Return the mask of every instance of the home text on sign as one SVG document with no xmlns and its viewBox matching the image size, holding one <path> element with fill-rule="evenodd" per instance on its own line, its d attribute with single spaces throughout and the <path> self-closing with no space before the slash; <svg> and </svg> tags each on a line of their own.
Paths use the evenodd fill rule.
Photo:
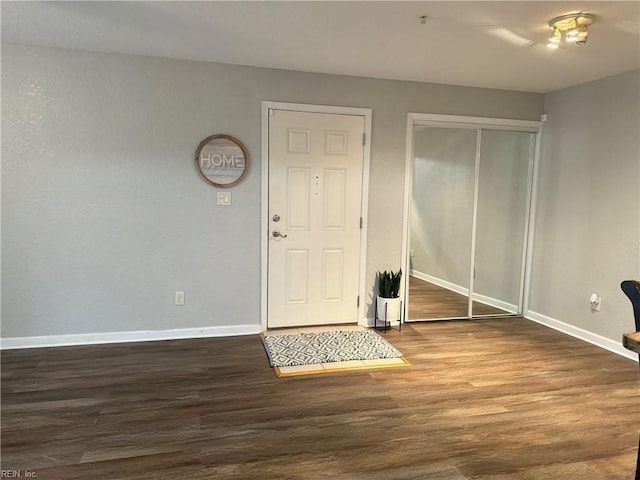
<svg viewBox="0 0 640 480">
<path fill-rule="evenodd" d="M 228 156 L 224 154 L 208 154 L 202 153 L 200 156 L 200 167 L 203 169 L 237 168 L 244 168 L 245 164 L 245 158 L 241 155 L 232 155 Z"/>
</svg>

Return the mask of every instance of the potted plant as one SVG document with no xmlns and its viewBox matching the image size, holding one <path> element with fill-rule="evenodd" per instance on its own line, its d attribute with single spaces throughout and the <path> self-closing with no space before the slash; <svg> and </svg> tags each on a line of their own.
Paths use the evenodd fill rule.
<svg viewBox="0 0 640 480">
<path fill-rule="evenodd" d="M 399 294 L 402 272 L 400 269 L 398 272 L 388 271 L 378 272 L 378 289 L 379 293 L 377 298 L 376 319 L 382 320 L 387 323 L 398 321 L 401 319 L 401 304 Z"/>
</svg>

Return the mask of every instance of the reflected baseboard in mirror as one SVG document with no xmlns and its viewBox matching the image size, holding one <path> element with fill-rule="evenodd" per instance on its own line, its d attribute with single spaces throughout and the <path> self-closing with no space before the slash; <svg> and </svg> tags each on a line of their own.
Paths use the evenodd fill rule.
<svg viewBox="0 0 640 480">
<path fill-rule="evenodd" d="M 455 318 L 468 318 L 468 297 L 436 285 L 413 276 L 409 276 L 409 297 L 407 319 L 412 320 Z M 495 315 L 506 316 L 512 315 L 512 313 L 475 301 L 473 303 L 473 316 Z"/>
</svg>

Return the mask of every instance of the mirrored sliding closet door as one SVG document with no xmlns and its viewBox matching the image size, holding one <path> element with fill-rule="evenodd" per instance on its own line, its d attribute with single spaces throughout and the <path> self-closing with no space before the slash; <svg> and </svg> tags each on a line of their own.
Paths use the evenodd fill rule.
<svg viewBox="0 0 640 480">
<path fill-rule="evenodd" d="M 535 138 L 534 133 L 513 131 L 481 129 L 478 188 L 475 236 L 472 315 L 476 317 L 488 315 L 517 314 L 521 312 L 525 261 L 526 229 L 527 224 L 529 171 Z"/>
<path fill-rule="evenodd" d="M 417 127 L 415 133 L 410 220 L 409 308 L 407 319 L 436 319 L 467 316 L 470 279 L 472 227 L 474 196 L 477 132 L 471 129 L 426 127 Z"/>
<path fill-rule="evenodd" d="M 408 266 L 407 320 L 431 320 L 513 315 L 522 313 L 532 176 L 538 126 L 514 127 L 425 121 L 413 125 L 413 152 L 410 168 L 411 187 L 409 197 L 407 262 Z"/>
</svg>

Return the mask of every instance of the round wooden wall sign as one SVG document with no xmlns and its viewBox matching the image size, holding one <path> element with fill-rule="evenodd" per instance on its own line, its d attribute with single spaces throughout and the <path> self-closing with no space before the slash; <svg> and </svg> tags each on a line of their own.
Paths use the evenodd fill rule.
<svg viewBox="0 0 640 480">
<path fill-rule="evenodd" d="M 207 137 L 198 145 L 195 156 L 195 160 L 196 168 L 200 176 L 208 183 L 216 187 L 223 188 L 227 188 L 235 185 L 242 181 L 248 170 L 249 164 L 249 158 L 247 150 L 239 140 L 229 135 L 219 134 Z"/>
</svg>

